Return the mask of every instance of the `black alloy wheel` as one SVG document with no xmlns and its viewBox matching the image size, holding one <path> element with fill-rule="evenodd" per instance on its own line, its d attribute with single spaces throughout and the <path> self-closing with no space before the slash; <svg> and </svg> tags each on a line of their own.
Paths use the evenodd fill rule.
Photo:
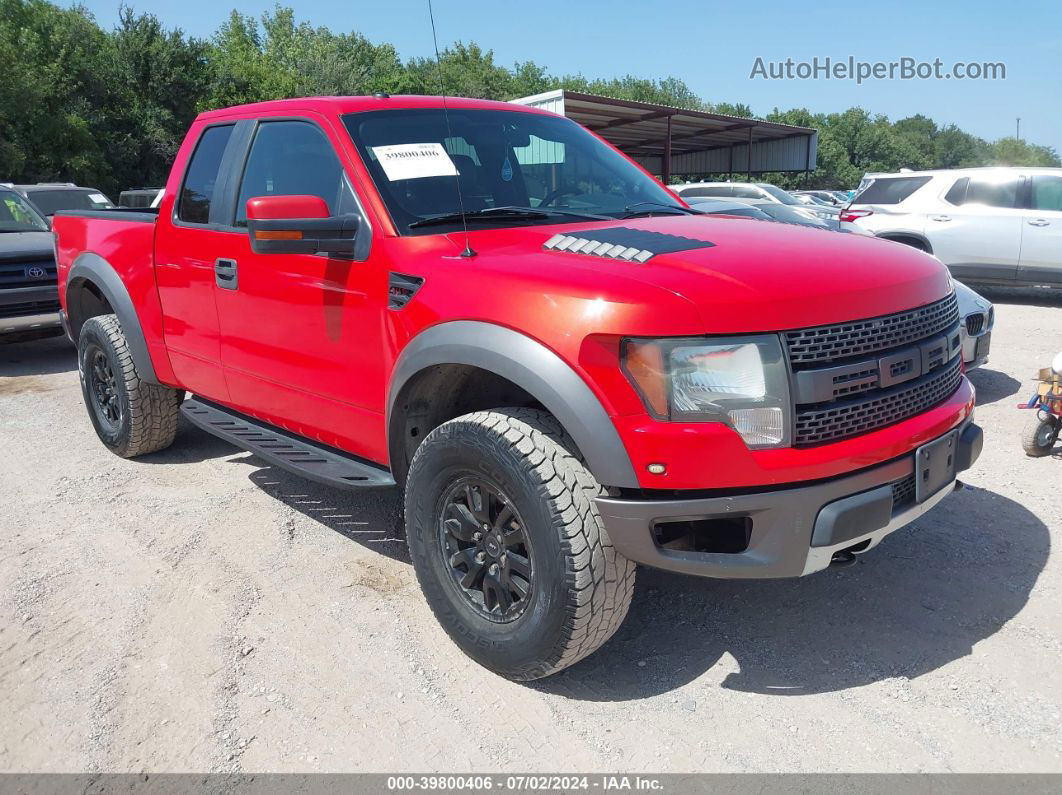
<svg viewBox="0 0 1062 795">
<path fill-rule="evenodd" d="M 448 562 L 453 585 L 478 614 L 492 622 L 505 623 L 519 618 L 529 603 L 534 581 L 531 547 L 523 521 L 512 503 L 497 486 L 478 476 L 466 476 L 458 479 L 445 493 L 440 502 L 438 527 L 444 560 Z"/>
<path fill-rule="evenodd" d="M 92 406 L 100 422 L 104 424 L 111 433 L 116 432 L 120 425 L 122 416 L 121 398 L 117 379 L 106 352 L 94 344 L 86 356 L 89 366 L 85 375 Z"/>
</svg>

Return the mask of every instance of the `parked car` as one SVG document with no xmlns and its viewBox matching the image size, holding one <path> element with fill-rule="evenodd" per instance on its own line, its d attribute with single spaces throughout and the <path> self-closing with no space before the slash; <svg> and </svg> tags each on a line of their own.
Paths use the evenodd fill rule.
<svg viewBox="0 0 1062 795">
<path fill-rule="evenodd" d="M 694 198 L 687 201 L 690 207 L 706 214 L 718 214 L 731 216 L 752 218 L 756 220 L 773 221 L 772 217 L 761 210 L 751 205 L 732 201 L 710 198 Z M 801 219 L 811 224 L 816 222 L 802 215 Z"/>
<path fill-rule="evenodd" d="M 804 190 L 800 191 L 791 191 L 794 196 L 806 195 L 825 203 L 829 206 L 835 206 L 847 204 L 847 196 L 842 200 L 836 192 L 821 190 Z"/>
<path fill-rule="evenodd" d="M 981 168 L 868 175 L 865 185 L 842 216 L 879 235 L 912 246 L 937 256 L 957 277 L 971 282 L 1004 285 L 1038 285 L 1062 287 L 1062 168 Z"/>
<path fill-rule="evenodd" d="M 788 205 L 756 199 L 736 200 L 724 200 L 709 198 L 690 198 L 687 203 L 693 208 L 709 214 L 724 214 L 750 217 L 762 220 L 782 222 L 829 230 L 834 228 L 827 222 Z"/>
<path fill-rule="evenodd" d="M 838 217 L 835 209 L 821 206 L 810 206 L 776 186 L 766 183 L 736 183 L 702 182 L 671 186 L 672 190 L 684 199 L 708 197 L 741 200 L 751 199 L 778 203 L 799 208 L 810 217 L 826 219 Z"/>
<path fill-rule="evenodd" d="M 988 358 L 995 313 L 991 302 L 961 282 L 955 281 L 954 286 L 958 303 L 961 325 L 963 360 L 968 371 L 986 363 Z"/>
<path fill-rule="evenodd" d="M 790 195 L 792 195 L 803 204 L 807 206 L 834 208 L 835 202 L 827 200 L 815 195 L 805 192 L 796 192 Z"/>
<path fill-rule="evenodd" d="M 14 185 L 10 187 L 28 200 L 44 217 L 52 217 L 57 211 L 70 209 L 87 210 L 109 209 L 115 206 L 105 194 L 97 189 L 78 186 L 73 183 L 39 183 L 32 185 Z"/>
<path fill-rule="evenodd" d="M 253 104 L 200 114 L 180 147 L 158 211 L 61 212 L 55 219 L 63 306 L 78 353 L 87 413 L 103 445 L 121 457 L 162 450 L 174 441 L 178 415 L 276 465 L 339 488 L 404 487 L 407 540 L 418 581 L 441 626 L 474 660 L 515 681 L 545 677 L 592 653 L 618 629 L 630 604 L 637 563 L 691 575 L 750 578 L 799 576 L 851 561 L 943 500 L 981 451 L 981 431 L 973 422 L 974 392 L 962 370 L 958 307 L 949 275 L 937 260 L 904 246 L 735 218 L 709 218 L 681 204 L 643 169 L 571 119 L 509 103 L 434 97 L 315 97 Z"/>
<path fill-rule="evenodd" d="M 0 342 L 15 342 L 61 334 L 56 267 L 53 250 L 53 240 L 46 220 L 18 193 L 9 188 L 0 187 Z"/>
<path fill-rule="evenodd" d="M 779 222 L 803 225 L 862 235 L 872 235 L 854 223 L 840 221 L 839 213 L 821 216 L 807 212 L 806 208 L 789 205 L 778 202 L 760 199 L 734 198 L 733 202 L 746 204 L 753 207 Z M 704 200 L 690 199 L 690 202 Z"/>
<path fill-rule="evenodd" d="M 155 202 L 164 189 L 162 188 L 138 188 L 122 191 L 119 196 L 119 206 L 130 208 L 149 208 L 155 206 Z"/>
</svg>

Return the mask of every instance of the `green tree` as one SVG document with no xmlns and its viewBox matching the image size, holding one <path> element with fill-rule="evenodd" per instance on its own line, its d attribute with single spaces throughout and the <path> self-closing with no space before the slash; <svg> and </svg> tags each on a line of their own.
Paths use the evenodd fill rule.
<svg viewBox="0 0 1062 795">
<path fill-rule="evenodd" d="M 42 0 L 0 0 L 0 60 L 10 66 L 0 84 L 0 174 L 27 181 L 70 179 L 100 182 L 109 172 L 91 123 L 108 91 L 105 67 L 107 38 L 83 8 L 62 9 Z"/>
<path fill-rule="evenodd" d="M 989 147 L 988 156 L 989 162 L 994 165 L 1037 167 L 1058 167 L 1062 164 L 1057 153 L 1053 148 L 1027 143 L 1017 138 L 1007 137 L 998 140 Z"/>
</svg>

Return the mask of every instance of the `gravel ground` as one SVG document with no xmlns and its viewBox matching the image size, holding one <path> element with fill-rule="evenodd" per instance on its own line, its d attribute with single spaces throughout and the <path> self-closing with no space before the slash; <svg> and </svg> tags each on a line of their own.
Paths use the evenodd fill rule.
<svg viewBox="0 0 1062 795">
<path fill-rule="evenodd" d="M 641 570 L 628 622 L 601 651 L 564 673 L 527 687 L 501 680 L 467 660 L 439 630 L 418 592 L 402 537 L 398 494 L 348 495 L 307 483 L 184 424 L 172 449 L 135 461 L 119 460 L 97 443 L 81 402 L 72 350 L 61 339 L 0 349 L 0 771 L 972 771 L 1062 771 L 1062 565 L 1050 542 L 1062 529 L 1062 456 L 1033 460 L 1021 454 L 1019 432 L 1026 417 L 1014 404 L 1032 390 L 1028 379 L 1062 347 L 1062 298 L 1030 291 L 990 295 L 999 311 L 990 364 L 974 374 L 986 449 L 961 490 L 915 525 L 898 532 L 854 566 L 792 581 L 738 582 L 702 580 Z"/>
</svg>

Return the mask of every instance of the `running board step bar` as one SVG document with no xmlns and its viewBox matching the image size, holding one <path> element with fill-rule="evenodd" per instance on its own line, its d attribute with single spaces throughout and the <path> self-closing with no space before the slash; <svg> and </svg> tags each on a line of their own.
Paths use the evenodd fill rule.
<svg viewBox="0 0 1062 795">
<path fill-rule="evenodd" d="M 394 486 L 395 482 L 388 470 L 354 457 L 342 451 L 309 441 L 264 422 L 199 398 L 191 398 L 182 402 L 181 411 L 190 422 L 208 432 L 274 465 L 316 482 L 344 489 L 376 488 Z"/>
</svg>

